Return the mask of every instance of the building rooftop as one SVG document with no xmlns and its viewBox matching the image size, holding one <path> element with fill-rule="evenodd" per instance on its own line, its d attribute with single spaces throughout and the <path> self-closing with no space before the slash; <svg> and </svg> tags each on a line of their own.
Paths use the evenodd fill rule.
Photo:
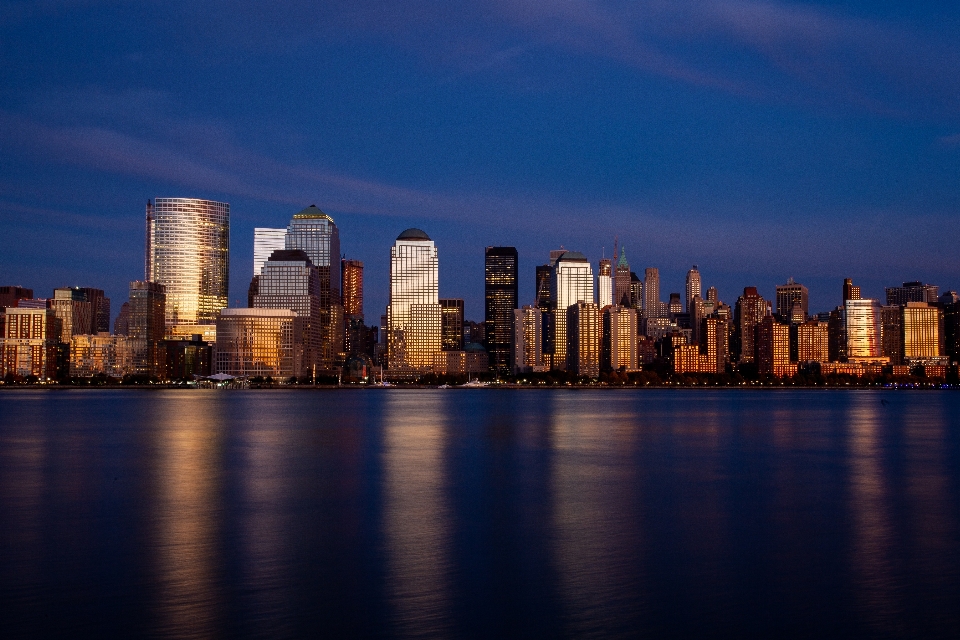
<svg viewBox="0 0 960 640">
<path fill-rule="evenodd" d="M 272 252 L 267 261 L 270 262 L 304 262 L 312 264 L 311 260 L 306 252 L 300 249 L 289 250 L 281 249 Z"/>
<path fill-rule="evenodd" d="M 402 232 L 397 238 L 397 240 L 429 241 L 432 239 L 422 230 L 417 228 L 409 228 Z"/>
<path fill-rule="evenodd" d="M 564 261 L 571 262 L 569 261 L 583 262 L 587 262 L 587 258 L 581 252 L 573 251 L 567 251 L 557 258 L 557 262 Z"/>
<path fill-rule="evenodd" d="M 326 219 L 332 222 L 334 222 L 332 218 L 321 210 L 314 204 L 312 204 L 293 216 L 294 219 Z"/>
</svg>

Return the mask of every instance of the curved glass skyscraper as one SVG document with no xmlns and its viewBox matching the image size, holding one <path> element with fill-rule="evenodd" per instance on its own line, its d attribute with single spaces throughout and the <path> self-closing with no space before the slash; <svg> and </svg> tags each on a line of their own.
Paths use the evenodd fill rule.
<svg viewBox="0 0 960 640">
<path fill-rule="evenodd" d="M 229 204 L 207 200 L 187 198 L 156 198 L 154 204 L 147 203 L 146 264 L 146 280 L 164 285 L 166 293 L 166 324 L 168 332 L 177 325 L 198 325 L 215 324 L 218 311 L 228 306 L 229 266 Z"/>
</svg>

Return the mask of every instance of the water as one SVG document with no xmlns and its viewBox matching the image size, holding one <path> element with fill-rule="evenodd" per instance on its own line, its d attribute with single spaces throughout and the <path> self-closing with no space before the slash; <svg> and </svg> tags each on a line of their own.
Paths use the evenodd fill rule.
<svg viewBox="0 0 960 640">
<path fill-rule="evenodd" d="M 610 391 L 379 390 L 309 391 L 16 391 L 0 392 L 0 634 L 4 637 L 606 637 L 955 637 L 960 620 L 960 394 L 948 392 L 668 390 Z"/>
</svg>

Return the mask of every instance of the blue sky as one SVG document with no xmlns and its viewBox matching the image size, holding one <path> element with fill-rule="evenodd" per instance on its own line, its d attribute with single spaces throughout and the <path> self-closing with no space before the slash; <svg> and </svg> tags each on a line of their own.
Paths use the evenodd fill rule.
<svg viewBox="0 0 960 640">
<path fill-rule="evenodd" d="M 428 231 L 439 247 L 441 297 L 465 297 L 467 318 L 482 320 L 483 246 L 514 245 L 521 259 L 521 303 L 533 301 L 534 268 L 559 246 L 582 251 L 595 263 L 618 236 L 635 271 L 659 266 L 662 295 L 682 290 L 684 273 L 693 263 L 730 304 L 747 284 L 771 298 L 774 285 L 792 277 L 810 286 L 812 309 L 825 311 L 839 303 L 841 278 L 852 277 L 868 296 L 882 297 L 883 287 L 918 278 L 950 290 L 960 287 L 960 5 L 953 3 L 688 1 L 476 0 L 470 3 L 432 2 L 113 2 L 53 1 L 0 3 L 0 283 L 31 286 L 43 297 L 60 285 L 102 286 L 120 307 L 129 281 L 143 277 L 143 204 L 153 197 L 202 197 L 230 202 L 232 219 L 231 300 L 244 301 L 251 272 L 253 227 L 286 225 L 293 212 L 314 203 L 339 223 L 343 252 L 366 263 L 366 314 L 375 322 L 386 302 L 389 247 L 399 232 L 413 225 Z"/>
</svg>

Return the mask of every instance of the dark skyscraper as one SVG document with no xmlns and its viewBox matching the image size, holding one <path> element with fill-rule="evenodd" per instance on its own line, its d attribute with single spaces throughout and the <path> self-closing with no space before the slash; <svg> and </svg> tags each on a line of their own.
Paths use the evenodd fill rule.
<svg viewBox="0 0 960 640">
<path fill-rule="evenodd" d="M 510 373 L 510 357 L 514 335 L 514 310 L 518 308 L 518 253 L 515 247 L 487 247 L 485 254 L 485 312 L 486 340 L 491 370 L 497 374 L 506 375 Z"/>
<path fill-rule="evenodd" d="M 441 310 L 441 347 L 443 351 L 464 351 L 464 299 L 439 299 Z"/>
<path fill-rule="evenodd" d="M 133 368 L 136 373 L 154 376 L 163 376 L 165 365 L 165 349 L 163 343 L 165 332 L 165 316 L 166 298 L 164 285 L 156 282 L 135 281 L 130 283 L 129 294 L 129 337 L 136 340 L 133 351 Z"/>
</svg>

